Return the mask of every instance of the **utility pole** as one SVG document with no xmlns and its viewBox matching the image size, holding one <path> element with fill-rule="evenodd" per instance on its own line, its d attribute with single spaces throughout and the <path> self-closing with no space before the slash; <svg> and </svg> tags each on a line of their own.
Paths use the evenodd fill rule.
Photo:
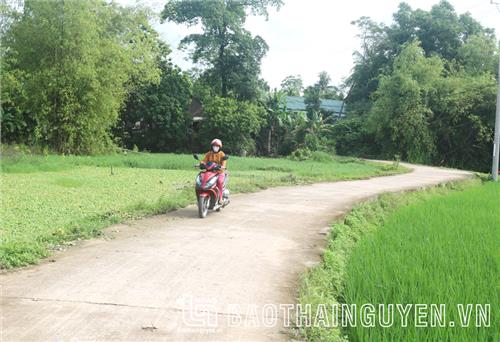
<svg viewBox="0 0 500 342">
<path fill-rule="evenodd" d="M 494 136 L 493 146 L 492 175 L 493 180 L 496 182 L 498 181 L 499 156 L 500 152 L 500 51 L 499 54 L 499 60 L 498 85 L 496 105 L 495 131 Z M 500 2 L 495 2 L 491 0 L 491 4 L 497 5 L 497 9 L 500 4 Z"/>
<path fill-rule="evenodd" d="M 499 156 L 500 154 L 500 57 L 499 60 L 498 86 L 497 94 L 496 107 L 495 130 L 494 136 L 493 153 L 492 175 L 494 182 L 498 181 Z"/>
</svg>

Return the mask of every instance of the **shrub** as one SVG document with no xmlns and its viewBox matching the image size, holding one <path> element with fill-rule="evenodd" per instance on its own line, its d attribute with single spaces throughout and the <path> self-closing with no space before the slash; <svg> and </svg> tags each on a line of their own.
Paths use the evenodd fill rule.
<svg viewBox="0 0 500 342">
<path fill-rule="evenodd" d="M 318 162 L 329 162 L 333 161 L 333 159 L 332 155 L 326 152 L 320 151 L 313 151 L 311 155 L 311 159 Z"/>
<path fill-rule="evenodd" d="M 290 156 L 290 159 L 298 161 L 301 161 L 306 160 L 310 158 L 312 154 L 310 150 L 309 149 L 304 147 L 305 148 L 299 148 L 292 152 Z"/>
</svg>

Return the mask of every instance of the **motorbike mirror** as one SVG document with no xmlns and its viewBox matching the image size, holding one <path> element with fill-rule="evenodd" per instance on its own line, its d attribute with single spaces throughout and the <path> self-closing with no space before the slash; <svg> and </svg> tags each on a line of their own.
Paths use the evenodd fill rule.
<svg viewBox="0 0 500 342">
<path fill-rule="evenodd" d="M 199 160 L 199 156 L 197 154 L 193 154 L 194 159 Z"/>
<path fill-rule="evenodd" d="M 228 160 L 229 158 L 229 156 L 227 155 L 223 155 L 225 156 L 221 159 L 224 160 Z"/>
</svg>

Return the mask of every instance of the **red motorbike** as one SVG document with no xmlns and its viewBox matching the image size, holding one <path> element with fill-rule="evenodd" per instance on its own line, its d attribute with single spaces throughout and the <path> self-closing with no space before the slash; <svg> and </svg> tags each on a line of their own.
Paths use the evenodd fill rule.
<svg viewBox="0 0 500 342">
<path fill-rule="evenodd" d="M 198 208 L 199 217 L 204 219 L 207 215 L 209 210 L 219 211 L 229 204 L 229 190 L 226 189 L 226 185 L 228 177 L 226 173 L 224 184 L 222 198 L 222 204 L 219 203 L 219 190 L 217 186 L 217 182 L 221 166 L 212 162 L 205 163 L 201 162 L 194 167 L 199 167 L 201 171 L 196 177 L 195 186 Z M 195 153 L 194 157 L 197 161 L 200 158 Z M 227 160 L 229 158 L 226 154 L 223 158 L 223 160 Z"/>
</svg>

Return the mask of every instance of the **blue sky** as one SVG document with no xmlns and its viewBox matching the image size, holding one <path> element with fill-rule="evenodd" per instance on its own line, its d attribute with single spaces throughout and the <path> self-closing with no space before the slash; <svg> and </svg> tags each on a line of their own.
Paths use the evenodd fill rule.
<svg viewBox="0 0 500 342">
<path fill-rule="evenodd" d="M 271 10 L 268 22 L 263 17 L 249 17 L 246 24 L 248 30 L 263 37 L 269 46 L 269 50 L 262 62 L 262 77 L 273 87 L 278 87 L 285 77 L 292 74 L 301 75 L 306 86 L 314 83 L 319 72 L 325 70 L 330 74 L 333 83 L 338 84 L 349 75 L 353 65 L 352 52 L 360 47 L 356 28 L 349 23 L 362 16 L 368 16 L 376 21 L 388 24 L 392 21 L 392 13 L 396 11 L 400 0 L 343 0 L 284 0 L 284 5 L 279 11 Z M 450 0 L 458 13 L 470 12 L 474 18 L 485 26 L 495 28 L 498 37 L 500 30 L 500 6 L 491 5 L 489 0 Z M 199 28 L 189 28 L 171 23 L 156 23 L 155 28 L 160 32 L 161 36 L 173 49 L 172 60 L 184 69 L 189 69 L 192 65 L 187 59 L 187 53 L 177 50 L 178 42 L 186 35 L 192 32 L 197 32 Z M 144 3 L 159 11 L 163 8 L 166 0 L 117 0 L 121 4 Z M 407 0 L 411 7 L 428 10 L 439 0 Z"/>
</svg>

